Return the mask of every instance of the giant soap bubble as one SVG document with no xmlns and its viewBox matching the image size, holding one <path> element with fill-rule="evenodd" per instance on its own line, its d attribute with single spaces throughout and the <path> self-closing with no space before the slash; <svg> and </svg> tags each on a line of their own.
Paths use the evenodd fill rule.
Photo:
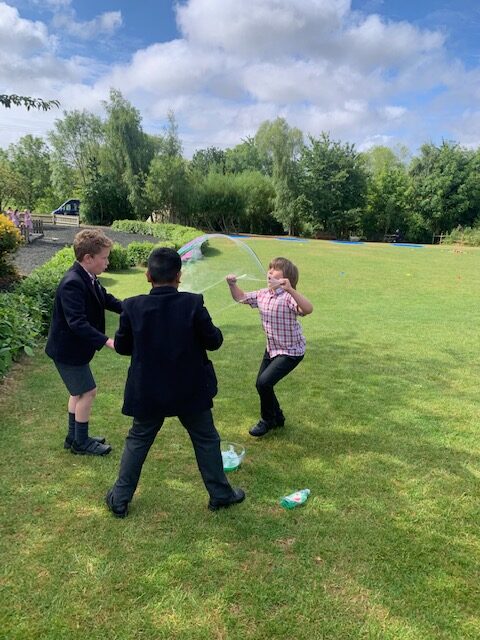
<svg viewBox="0 0 480 640">
<path fill-rule="evenodd" d="M 234 304 L 225 277 L 232 272 L 237 276 L 238 286 L 246 292 L 266 287 L 266 272 L 254 251 L 241 239 L 221 234 L 205 234 L 182 246 L 178 251 L 182 259 L 182 273 L 180 290 L 203 294 L 207 308 L 212 315 L 216 315 Z"/>
</svg>

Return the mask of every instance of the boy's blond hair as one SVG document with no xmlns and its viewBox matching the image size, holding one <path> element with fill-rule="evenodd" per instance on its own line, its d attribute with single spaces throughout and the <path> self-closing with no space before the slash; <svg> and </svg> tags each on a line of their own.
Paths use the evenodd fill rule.
<svg viewBox="0 0 480 640">
<path fill-rule="evenodd" d="M 282 271 L 284 277 L 288 279 L 295 290 L 299 279 L 299 272 L 297 267 L 289 260 L 285 258 L 281 257 L 277 257 L 270 261 L 269 269 L 274 269 Z"/>
<path fill-rule="evenodd" d="M 94 256 L 100 253 L 105 248 L 112 248 L 113 242 L 104 233 L 103 231 L 96 229 L 85 229 L 76 234 L 74 239 L 73 246 L 76 259 L 77 259 L 80 263 L 87 254 Z"/>
</svg>

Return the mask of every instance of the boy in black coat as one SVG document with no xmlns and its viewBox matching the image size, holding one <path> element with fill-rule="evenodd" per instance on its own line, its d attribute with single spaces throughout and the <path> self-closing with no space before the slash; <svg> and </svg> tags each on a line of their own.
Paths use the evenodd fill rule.
<svg viewBox="0 0 480 640">
<path fill-rule="evenodd" d="M 103 347 L 114 348 L 113 340 L 105 334 L 105 309 L 121 313 L 122 303 L 102 287 L 96 278 L 108 267 L 108 257 L 113 243 L 100 229 L 85 229 L 76 234 L 73 245 L 76 261 L 64 276 L 57 289 L 46 349 L 47 355 L 52 358 L 70 394 L 68 402 L 68 432 L 63 446 L 76 454 L 87 455 L 107 455 L 111 450 L 111 445 L 105 444 L 105 437 L 89 437 L 88 432 L 90 415 L 93 401 L 96 395 L 96 385 L 89 364 L 95 353 Z"/>
<path fill-rule="evenodd" d="M 206 354 L 206 350 L 217 350 L 224 340 L 221 332 L 213 323 L 200 295 L 178 291 L 181 272 L 181 259 L 176 250 L 161 248 L 153 251 L 148 260 L 147 280 L 153 285 L 150 293 L 125 300 L 114 344 L 118 353 L 132 356 L 126 383 L 122 413 L 133 417 L 133 423 L 126 440 L 117 481 L 106 495 L 107 506 L 116 517 L 125 517 L 137 486 L 144 461 L 166 416 L 177 416 L 188 432 L 194 448 L 198 466 L 210 498 L 208 508 L 213 511 L 242 501 L 246 495 L 241 489 L 233 490 L 224 473 L 218 433 L 214 425 L 211 410 L 217 389 L 214 369 Z"/>
</svg>

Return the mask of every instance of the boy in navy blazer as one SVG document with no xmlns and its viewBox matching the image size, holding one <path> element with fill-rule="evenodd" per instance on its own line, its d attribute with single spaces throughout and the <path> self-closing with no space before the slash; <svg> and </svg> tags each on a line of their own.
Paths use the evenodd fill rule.
<svg viewBox="0 0 480 640">
<path fill-rule="evenodd" d="M 222 333 L 212 322 L 201 295 L 178 291 L 181 273 L 181 258 L 174 249 L 160 248 L 152 252 L 148 261 L 147 279 L 153 287 L 148 295 L 139 295 L 125 300 L 114 343 L 117 353 L 132 356 L 124 396 L 123 413 L 134 418 L 126 440 L 117 480 L 106 496 L 107 506 L 116 517 L 125 517 L 139 480 L 143 464 L 159 430 L 167 416 L 177 416 L 189 433 L 194 449 L 198 466 L 210 498 L 208 508 L 213 511 L 243 501 L 245 494 L 241 489 L 233 489 L 225 476 L 220 448 L 220 437 L 214 425 L 211 409 L 217 390 L 215 372 L 205 350 L 218 350 L 223 342 Z"/>
<path fill-rule="evenodd" d="M 89 421 L 93 401 L 96 395 L 96 385 L 89 364 L 95 353 L 105 346 L 114 350 L 113 340 L 105 334 L 105 309 L 121 314 L 122 303 L 102 287 L 96 278 L 108 267 L 108 257 L 113 243 L 100 229 L 85 229 L 76 234 L 73 245 L 76 261 L 64 276 L 57 289 L 49 333 L 45 350 L 48 356 L 52 358 L 69 392 L 68 409 L 68 431 L 63 446 L 76 454 L 102 456 L 111 452 L 111 446 L 105 443 L 105 437 L 88 437 Z"/>
</svg>

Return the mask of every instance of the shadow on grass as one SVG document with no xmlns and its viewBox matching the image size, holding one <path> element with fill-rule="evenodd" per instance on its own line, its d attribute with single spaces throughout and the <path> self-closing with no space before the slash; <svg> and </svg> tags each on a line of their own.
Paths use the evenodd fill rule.
<svg viewBox="0 0 480 640">
<path fill-rule="evenodd" d="M 452 382 L 467 363 L 456 354 L 443 349 L 425 356 L 415 355 L 393 358 L 388 349 L 365 344 L 353 332 L 336 341 L 318 341 L 310 346 L 304 361 L 278 391 L 280 402 L 286 394 L 287 425 L 250 444 L 252 492 L 257 503 L 271 504 L 272 496 L 309 486 L 313 495 L 301 514 L 263 513 L 271 539 L 291 535 L 298 538 L 306 530 L 317 532 L 314 538 L 303 539 L 301 547 L 311 558 L 320 556 L 345 583 L 333 592 L 350 604 L 354 589 L 365 590 L 390 613 L 417 629 L 420 638 L 441 628 L 444 633 L 458 633 L 458 618 L 467 624 L 477 605 L 465 598 L 465 593 L 474 591 L 478 561 L 472 564 L 472 545 L 477 538 L 475 497 L 479 488 L 478 473 L 480 457 L 468 447 L 468 439 L 453 445 L 443 444 L 456 426 L 456 418 L 449 415 L 448 406 L 436 407 L 449 394 L 458 405 L 474 401 L 470 394 L 459 391 Z M 256 507 L 244 511 L 242 533 L 258 528 Z M 444 606 L 432 609 L 431 597 Z M 251 533 L 252 545 L 257 537 Z"/>
<path fill-rule="evenodd" d="M 33 612 L 42 611 L 46 591 L 52 600 L 51 638 L 55 637 L 64 603 L 56 594 L 65 591 L 89 607 L 107 590 L 115 594 L 114 602 L 106 605 L 114 617 L 93 620 L 99 630 L 122 625 L 115 612 L 125 607 L 146 632 L 172 632 L 167 612 L 176 608 L 183 616 L 177 623 L 188 638 L 190 621 L 209 631 L 224 626 L 232 637 L 314 638 L 312 624 L 327 638 L 357 638 L 370 625 L 373 637 L 419 638 L 466 637 L 478 610 L 478 558 L 474 551 L 478 542 L 478 478 L 470 469 L 479 469 L 479 456 L 461 438 L 451 445 L 445 443 L 454 419 L 448 415 L 448 395 L 459 405 L 474 401 L 452 385 L 466 360 L 446 351 L 393 357 L 387 346 L 366 344 L 354 332 L 310 342 L 305 361 L 277 387 L 287 418 L 287 425 L 258 440 L 243 436 L 248 452 L 241 470 L 228 476 L 232 484 L 246 487 L 247 502 L 216 515 L 206 512 L 207 500 L 187 434 L 175 420 L 167 421 L 152 448 L 128 520 L 119 522 L 109 517 L 102 502 L 103 493 L 115 478 L 128 419 L 122 418 L 122 429 L 116 434 L 112 407 L 120 407 L 122 383 L 114 353 L 98 371 L 101 389 L 93 416 L 104 415 L 116 448 L 109 459 L 77 459 L 59 449 L 59 430 L 46 407 L 56 407 L 64 392 L 51 367 L 37 371 L 36 416 L 29 424 L 30 407 L 23 408 L 23 428 L 17 428 L 13 416 L 7 416 L 5 466 L 12 490 L 3 503 L 11 515 L 4 533 L 11 552 L 4 578 L 16 603 L 17 619 L 28 604 Z M 240 351 L 232 339 L 216 356 L 221 392 L 215 413 L 234 424 L 224 430 L 229 439 L 234 429 L 246 430 L 256 415 L 255 376 L 262 352 Z M 287 513 L 277 503 L 284 494 L 308 486 L 313 494 L 303 508 Z M 242 327 L 242 343 L 260 345 L 258 324 Z M 197 601 L 218 612 L 211 620 L 198 619 Z M 238 332 L 237 325 L 225 325 L 226 337 Z M 114 388 L 118 398 L 107 402 L 106 390 Z M 74 622 L 82 614 L 74 608 L 70 617 Z M 17 468 L 26 464 L 29 474 L 19 474 Z M 130 601 L 141 603 L 130 610 Z M 231 602 L 239 608 L 232 614 Z"/>
</svg>

